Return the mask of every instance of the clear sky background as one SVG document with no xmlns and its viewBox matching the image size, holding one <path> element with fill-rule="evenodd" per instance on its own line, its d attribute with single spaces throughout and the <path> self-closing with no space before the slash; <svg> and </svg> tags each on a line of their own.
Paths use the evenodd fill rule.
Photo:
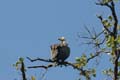
<svg viewBox="0 0 120 80">
<path fill-rule="evenodd" d="M 13 64 L 17 61 L 19 57 L 24 57 L 24 58 L 28 56 L 32 58 L 40 57 L 43 58 L 50 58 L 50 45 L 54 43 L 58 43 L 57 38 L 61 36 L 65 36 L 66 37 L 70 47 L 71 47 L 71 56 L 66 60 L 74 62 L 75 58 L 75 57 L 79 56 L 84 52 L 91 49 L 92 48 L 87 47 L 83 47 L 78 44 L 82 41 L 78 40 L 77 33 L 80 32 L 84 33 L 84 25 L 86 25 L 90 28 L 95 27 L 99 32 L 102 28 L 99 20 L 97 19 L 96 14 L 100 13 L 104 14 L 104 12 L 106 9 L 95 5 L 96 0 L 0 0 L 0 55 L 0 79 L 3 80 L 15 80 L 13 79 L 21 80 L 20 77 L 20 73 L 16 71 L 14 67 L 11 65 Z M 50 68 L 46 74 L 46 80 L 74 80 L 78 78 L 78 74 L 80 73 L 75 70 L 74 70 L 70 67 L 66 67 L 61 68 Z M 27 72 L 28 76 L 32 75 L 37 76 L 37 79 L 40 80 L 41 73 L 43 73 L 44 69 L 32 69 L 28 71 Z M 43 63 L 32 63 L 25 59 L 26 66 L 31 65 L 40 65 Z M 99 70 L 105 66 L 105 60 L 104 63 L 102 67 L 98 67 L 98 71 Z M 99 73 L 96 80 L 101 78 L 101 76 Z"/>
</svg>

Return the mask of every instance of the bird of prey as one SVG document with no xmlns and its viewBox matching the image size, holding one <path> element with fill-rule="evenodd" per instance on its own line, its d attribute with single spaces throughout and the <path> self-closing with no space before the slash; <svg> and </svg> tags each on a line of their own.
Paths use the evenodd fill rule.
<svg viewBox="0 0 120 80">
<path fill-rule="evenodd" d="M 66 39 L 64 37 L 61 37 L 57 39 L 61 42 L 59 44 L 55 44 L 51 45 L 51 57 L 52 61 L 54 61 L 58 63 L 61 63 L 65 61 L 70 55 L 70 49 L 67 42 L 66 43 Z"/>
</svg>

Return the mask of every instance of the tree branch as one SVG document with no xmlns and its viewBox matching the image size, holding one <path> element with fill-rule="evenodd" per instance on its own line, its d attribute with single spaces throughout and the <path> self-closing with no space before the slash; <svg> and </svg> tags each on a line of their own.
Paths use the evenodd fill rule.
<svg viewBox="0 0 120 80">
<path fill-rule="evenodd" d="M 37 61 L 50 62 L 53 64 L 49 64 L 46 66 L 47 65 L 37 66 L 30 66 L 27 68 L 42 68 L 47 69 L 53 67 L 60 66 L 58 65 L 63 66 L 61 65 L 67 66 L 71 66 L 73 68 L 78 70 L 79 72 L 80 70 L 80 74 L 85 76 L 86 75 L 86 71 L 88 71 L 83 69 L 84 68 L 78 67 L 75 65 L 76 63 L 67 62 L 67 61 L 61 63 L 57 65 L 55 65 L 55 63 L 53 61 L 39 58 L 35 59 L 32 59 L 28 57 L 26 58 L 32 62 Z"/>
<path fill-rule="evenodd" d="M 25 57 L 32 62 L 39 61 L 50 62 L 54 62 L 56 61 L 52 61 L 51 59 L 42 59 L 40 58 L 32 59 L 29 57 Z"/>
<path fill-rule="evenodd" d="M 115 9 L 115 5 L 113 1 L 114 0 L 112 0 L 108 3 L 111 3 L 111 5 L 107 3 L 101 3 L 103 2 L 97 3 L 95 4 L 97 5 L 106 6 L 110 9 L 115 22 L 114 24 L 113 33 L 116 38 L 117 33 L 117 29 L 118 21 Z M 108 29 L 104 26 L 105 29 L 110 33 L 111 33 Z M 102 22 L 102 17 L 100 17 L 102 16 L 98 17 Z"/>
<path fill-rule="evenodd" d="M 112 0 L 111 5 L 113 7 L 110 8 L 112 13 L 112 15 L 114 19 L 115 23 L 114 22 L 114 27 L 113 31 L 116 39 L 117 35 L 117 29 L 118 21 L 117 16 L 115 10 L 115 6 L 113 0 Z"/>
<path fill-rule="evenodd" d="M 46 66 L 42 65 L 43 66 L 30 66 L 27 68 L 42 68 L 47 69 L 54 66 L 52 65 L 54 64 L 50 64 Z"/>
<path fill-rule="evenodd" d="M 103 24 L 104 29 L 111 35 L 113 35 L 113 33 Z M 98 16 L 99 20 L 100 18 L 101 24 L 103 20 L 102 16 Z"/>
<path fill-rule="evenodd" d="M 37 61 L 50 62 L 54 64 L 50 64 L 46 66 L 42 65 L 43 66 L 33 66 L 27 68 L 46 68 L 44 69 L 48 68 L 53 67 L 55 62 L 55 61 L 43 59 L 40 58 L 32 59 L 28 57 L 26 58 L 32 62 Z M 60 65 L 71 66 L 76 69 L 80 70 L 81 69 L 76 66 L 75 67 L 75 63 L 71 63 L 66 61 L 65 62 L 59 63 L 58 66 Z"/>
<path fill-rule="evenodd" d="M 96 5 L 107 6 L 109 8 L 112 14 L 114 21 L 114 25 L 112 34 L 114 35 L 111 35 L 115 38 L 113 39 L 116 40 L 118 31 L 117 29 L 118 23 L 117 15 L 115 9 L 115 5 L 113 0 L 111 0 L 111 1 L 104 4 L 101 2 L 98 4 Z M 114 69 L 114 80 L 118 80 L 118 61 L 120 56 L 118 55 L 120 54 L 117 50 L 117 45 L 115 41 L 114 42 L 114 50 L 115 48 L 114 52 L 115 56 Z M 110 33 L 111 33 L 108 29 L 104 26 L 105 29 Z M 100 17 L 99 18 L 102 22 L 102 17 Z M 110 3 L 110 4 L 109 5 L 109 3 Z"/>
<path fill-rule="evenodd" d="M 22 73 L 22 76 L 23 80 L 27 80 L 25 72 L 25 66 L 23 60 L 21 63 L 21 69 L 20 69 Z"/>
<path fill-rule="evenodd" d="M 87 59 L 87 63 L 92 59 L 100 55 L 100 53 L 111 53 L 108 51 L 97 51 L 95 55 L 92 56 Z"/>
</svg>

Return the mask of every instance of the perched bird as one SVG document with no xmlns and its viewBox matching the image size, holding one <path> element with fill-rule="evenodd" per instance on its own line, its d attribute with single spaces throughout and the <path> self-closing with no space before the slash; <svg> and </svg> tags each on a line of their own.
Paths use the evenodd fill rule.
<svg viewBox="0 0 120 80">
<path fill-rule="evenodd" d="M 63 62 L 69 57 L 70 53 L 70 49 L 67 42 L 66 41 L 64 37 L 61 37 L 57 39 L 61 42 L 59 44 L 55 44 L 51 45 L 51 57 L 52 61 L 54 61 L 58 63 L 62 63 Z"/>
</svg>

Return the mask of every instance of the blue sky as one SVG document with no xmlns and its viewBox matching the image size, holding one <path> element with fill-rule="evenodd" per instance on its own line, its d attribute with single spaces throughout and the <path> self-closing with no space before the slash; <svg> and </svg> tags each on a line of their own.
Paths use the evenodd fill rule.
<svg viewBox="0 0 120 80">
<path fill-rule="evenodd" d="M 19 57 L 24 57 L 28 56 L 34 58 L 38 57 L 45 58 L 50 58 L 50 45 L 54 43 L 58 43 L 57 38 L 61 36 L 65 36 L 66 37 L 70 47 L 71 47 L 71 55 L 69 59 L 67 60 L 71 61 L 74 61 L 75 57 L 79 56 L 85 51 L 90 49 L 89 47 L 85 47 L 79 46 L 79 44 L 81 40 L 77 40 L 77 33 L 80 32 L 84 33 L 84 25 L 88 25 L 89 28 L 94 27 L 99 31 L 99 29 L 102 29 L 98 19 L 97 20 L 96 14 L 99 13 L 104 13 L 105 8 L 100 7 L 95 5 L 96 0 L 43 0 L 0 0 L 0 55 L 1 53 L 0 61 L 1 65 L 0 70 L 0 78 L 3 80 L 11 80 L 20 78 L 20 73 L 15 70 L 12 65 L 13 64 L 17 61 Z M 67 68 L 62 67 L 64 68 L 53 68 L 49 69 L 46 75 L 46 80 L 59 80 L 63 79 L 70 80 L 75 80 L 78 76 L 78 72 L 69 67 Z M 45 70 L 41 69 L 37 69 L 37 70 L 32 69 L 27 72 L 28 76 L 33 75 L 37 76 L 38 79 L 40 79 L 39 75 Z M 29 62 L 29 61 L 25 59 L 26 64 L 31 65 L 39 65 L 42 63 L 35 63 L 33 64 Z"/>
</svg>

